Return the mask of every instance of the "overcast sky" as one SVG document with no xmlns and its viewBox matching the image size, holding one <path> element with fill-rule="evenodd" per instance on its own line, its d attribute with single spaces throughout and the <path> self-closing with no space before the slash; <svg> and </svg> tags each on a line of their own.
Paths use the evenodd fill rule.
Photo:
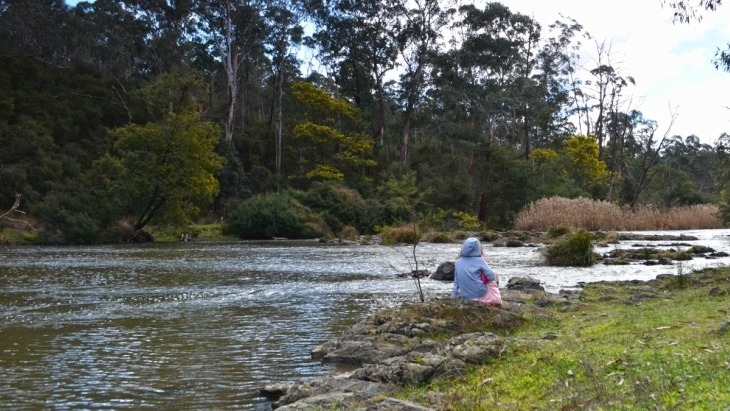
<svg viewBox="0 0 730 411">
<path fill-rule="evenodd" d="M 606 0 L 602 1 L 552 0 L 502 0 L 512 12 L 518 12 L 533 17 L 545 26 L 563 15 L 574 19 L 597 40 L 612 43 L 612 64 L 620 70 L 621 75 L 634 77 L 637 86 L 632 87 L 633 107 L 641 111 L 646 118 L 658 121 L 658 136 L 664 135 L 670 122 L 670 107 L 678 114 L 670 134 L 684 136 L 695 134 L 705 143 L 712 144 L 724 132 L 730 133 L 730 96 L 730 73 L 716 70 L 711 62 L 718 47 L 725 49 L 730 41 L 730 4 L 721 6 L 717 11 L 705 13 L 702 22 L 687 24 L 672 23 L 672 9 L 662 7 L 660 0 Z M 584 41 L 588 52 L 595 51 L 595 45 Z"/>
</svg>

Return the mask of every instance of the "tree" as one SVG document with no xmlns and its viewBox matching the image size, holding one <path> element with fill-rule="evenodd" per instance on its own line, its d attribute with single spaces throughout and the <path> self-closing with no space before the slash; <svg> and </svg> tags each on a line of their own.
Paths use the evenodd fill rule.
<svg viewBox="0 0 730 411">
<path fill-rule="evenodd" d="M 302 171 L 308 179 L 320 178 L 325 180 L 344 181 L 347 171 L 359 171 L 362 176 L 366 167 L 372 167 L 377 165 L 371 157 L 373 141 L 365 137 L 361 132 L 357 110 L 344 100 L 335 98 L 324 90 L 306 82 L 291 82 L 290 87 L 295 98 L 305 109 L 304 120 L 293 127 L 294 137 L 300 140 L 299 159 Z"/>
<path fill-rule="evenodd" d="M 405 166 L 408 159 L 409 144 L 412 125 L 418 108 L 424 97 L 424 92 L 428 87 L 425 77 L 429 60 L 436 52 L 437 42 L 442 35 L 441 31 L 447 24 L 454 11 L 453 9 L 442 9 L 437 0 L 418 0 L 412 3 L 412 7 L 403 11 L 404 26 L 398 37 L 398 49 L 403 61 L 403 73 L 400 79 L 400 88 L 399 92 L 403 114 L 402 138 L 400 153 L 400 165 Z"/>
<path fill-rule="evenodd" d="M 274 100 L 273 115 L 273 121 L 275 141 L 275 172 L 277 176 L 281 176 L 283 166 L 282 162 L 283 152 L 283 94 L 286 68 L 297 66 L 291 53 L 293 46 L 301 43 L 303 34 L 301 23 L 302 17 L 297 10 L 293 10 L 294 4 L 282 0 L 280 4 L 271 4 L 265 14 L 268 29 L 267 44 L 267 53 L 271 56 Z"/>
<path fill-rule="evenodd" d="M 625 182 L 626 189 L 624 194 L 630 207 L 634 207 L 638 203 L 640 195 L 649 184 L 657 172 L 657 166 L 661 160 L 660 153 L 667 143 L 671 128 L 676 118 L 676 112 L 670 112 L 671 118 L 670 123 L 666 131 L 658 141 L 655 140 L 655 135 L 657 128 L 655 122 L 643 122 L 644 129 L 638 134 L 637 138 L 640 151 L 633 161 L 633 167 L 627 167 Z"/>
<path fill-rule="evenodd" d="M 372 119 L 372 139 L 383 146 L 387 111 L 389 100 L 386 90 L 386 74 L 395 67 L 398 54 L 396 40 L 401 29 L 398 16 L 403 14 L 404 2 L 397 0 L 365 0 L 361 1 L 335 0 L 330 2 L 312 1 L 311 9 L 318 27 L 308 43 L 319 50 L 320 58 L 335 79 L 339 87 L 338 92 L 350 99 L 364 114 Z"/>
<path fill-rule="evenodd" d="M 148 101 L 155 111 L 167 107 L 159 120 L 142 125 L 132 124 L 114 130 L 113 134 L 117 139 L 115 147 L 125 168 L 115 186 L 117 193 L 126 206 L 129 213 L 135 216 L 133 230 L 140 230 L 155 218 L 174 224 L 183 225 L 199 214 L 201 207 L 212 200 L 219 186 L 214 174 L 222 168 L 222 159 L 214 151 L 218 138 L 218 128 L 212 123 L 203 120 L 197 109 L 194 89 L 201 84 L 194 79 L 179 79 L 171 76 L 162 78 L 146 89 Z"/>
<path fill-rule="evenodd" d="M 380 189 L 381 194 L 386 200 L 390 208 L 403 210 L 408 214 L 410 221 L 407 222 L 413 226 L 413 234 L 410 238 L 411 253 L 411 257 L 406 257 L 409 262 L 413 261 L 414 265 L 413 276 L 420 302 L 424 302 L 424 294 L 421 286 L 417 255 L 417 247 L 421 240 L 422 235 L 420 221 L 424 220 L 424 209 L 428 206 L 425 202 L 426 197 L 430 194 L 430 190 L 422 190 L 418 187 L 416 175 L 414 171 L 408 171 L 400 178 L 392 177 L 385 181 L 384 185 Z"/>
<path fill-rule="evenodd" d="M 253 53 L 262 43 L 263 30 L 260 12 L 260 6 L 255 1 L 235 2 L 231 0 L 215 1 L 209 0 L 199 2 L 197 11 L 201 17 L 199 24 L 198 33 L 206 44 L 211 54 L 217 55 L 222 66 L 226 81 L 225 142 L 232 142 L 236 124 L 235 119 L 241 79 L 241 67 L 251 58 Z"/>
</svg>

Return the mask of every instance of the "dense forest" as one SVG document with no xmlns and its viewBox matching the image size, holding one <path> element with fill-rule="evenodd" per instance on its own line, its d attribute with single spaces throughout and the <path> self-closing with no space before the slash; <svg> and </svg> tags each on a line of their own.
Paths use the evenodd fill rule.
<svg viewBox="0 0 730 411">
<path fill-rule="evenodd" d="M 93 243 L 147 238 L 145 228 L 154 225 L 184 229 L 193 222 L 222 221 L 241 238 L 338 236 L 344 230 L 365 234 L 416 219 L 446 226 L 475 222 L 489 228 L 510 228 L 518 212 L 533 201 L 552 196 L 605 200 L 628 208 L 647 203 L 663 207 L 711 203 L 718 204 L 728 222 L 730 194 L 729 134 L 718 135 L 713 145 L 703 144 L 697 136 L 672 135 L 670 125 L 660 125 L 629 106 L 634 78 L 612 65 L 611 48 L 591 36 L 578 22 L 567 18 L 547 26 L 499 3 L 459 6 L 447 0 L 218 0 L 214 1 L 100 0 L 70 6 L 61 0 L 0 0 L 0 214 L 7 214 L 0 224 L 24 225 L 40 231 L 39 240 L 48 243 Z M 579 60 L 579 51 L 591 53 L 590 64 Z"/>
</svg>

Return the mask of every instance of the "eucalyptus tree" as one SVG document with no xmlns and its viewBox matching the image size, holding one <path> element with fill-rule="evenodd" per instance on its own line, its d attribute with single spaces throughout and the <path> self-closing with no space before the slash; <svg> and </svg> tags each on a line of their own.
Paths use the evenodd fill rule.
<svg viewBox="0 0 730 411">
<path fill-rule="evenodd" d="M 541 91 L 531 102 L 533 113 L 532 129 L 533 133 L 532 140 L 535 147 L 547 147 L 554 141 L 576 134 L 576 128 L 569 119 L 572 115 L 570 88 L 571 88 L 571 78 L 577 69 L 578 51 L 581 45 L 580 36 L 584 28 L 573 19 L 565 18 L 561 20 L 557 20 L 548 26 L 548 34 L 543 40 L 537 55 L 537 61 L 536 72 L 533 77 L 537 84 L 537 89 Z"/>
<path fill-rule="evenodd" d="M 261 14 L 264 4 L 255 0 L 240 1 L 226 0 L 204 0 L 197 3 L 196 12 L 199 17 L 197 34 L 206 46 L 209 53 L 216 56 L 222 67 L 225 77 L 226 88 L 224 124 L 225 124 L 224 140 L 227 144 L 232 142 L 236 126 L 236 110 L 240 91 L 242 67 L 253 58 L 255 53 L 261 51 L 264 34 L 264 27 Z"/>
<path fill-rule="evenodd" d="M 403 27 L 397 38 L 398 49 L 403 63 L 399 86 L 399 98 L 403 115 L 402 136 L 400 152 L 400 166 L 405 166 L 408 159 L 409 144 L 412 124 L 429 86 L 426 74 L 429 64 L 429 59 L 438 52 L 438 42 L 443 36 L 443 32 L 455 11 L 453 8 L 443 8 L 438 0 L 415 0 L 402 10 Z"/>
<path fill-rule="evenodd" d="M 72 16 L 69 11 L 69 6 L 62 0 L 18 0 L 14 1 L 2 0 L 0 4 L 0 33 L 6 45 L 14 48 L 17 51 L 4 57 L 24 55 L 55 66 L 64 66 L 69 63 L 74 51 L 70 44 L 66 41 Z"/>
<path fill-rule="evenodd" d="M 168 72 L 177 71 L 190 65 L 195 49 L 191 37 L 195 30 L 196 17 L 193 0 L 176 1 L 172 0 L 123 0 L 119 2 L 142 25 L 144 36 L 139 42 L 150 65 L 149 72 L 154 76 Z"/>
<path fill-rule="evenodd" d="M 676 113 L 672 112 L 669 125 L 664 133 L 658 138 L 657 133 L 658 127 L 655 121 L 645 119 L 641 113 L 633 111 L 633 137 L 636 142 L 637 151 L 630 156 L 631 162 L 627 165 L 625 175 L 623 175 L 624 189 L 622 193 L 623 200 L 632 208 L 639 203 L 642 194 L 657 173 L 657 168 L 661 160 L 661 153 L 669 141 L 672 126 L 676 118 Z"/>
<path fill-rule="evenodd" d="M 353 100 L 357 107 L 372 118 L 372 139 L 383 146 L 387 113 L 390 103 L 390 96 L 386 88 L 386 75 L 395 68 L 398 52 L 396 40 L 401 29 L 401 23 L 398 16 L 403 14 L 404 1 L 399 0 L 334 0 L 330 2 L 310 2 L 310 12 L 316 24 L 316 30 L 307 43 L 319 51 L 320 60 L 334 77 L 343 96 Z"/>
<path fill-rule="evenodd" d="M 438 85 L 442 90 L 436 91 L 444 101 L 442 106 L 457 108 L 464 111 L 466 123 L 480 135 L 486 135 L 489 141 L 500 140 L 507 144 L 520 145 L 529 153 L 529 141 L 524 140 L 525 132 L 529 127 L 529 103 L 525 97 L 533 93 L 531 89 L 536 85 L 532 75 L 537 63 L 536 55 L 541 29 L 539 24 L 527 16 L 512 12 L 501 3 L 488 3 L 483 10 L 471 5 L 462 6 L 459 10 L 460 18 L 455 23 L 454 32 L 458 34 L 454 40 L 455 47 L 439 57 L 435 72 Z"/>
<path fill-rule="evenodd" d="M 283 95 L 286 71 L 293 75 L 297 72 L 296 46 L 301 43 L 303 36 L 303 30 L 302 23 L 304 18 L 303 11 L 293 2 L 286 0 L 280 0 L 271 3 L 265 11 L 264 16 L 268 34 L 265 39 L 265 50 L 271 61 L 271 66 L 273 98 L 272 121 L 274 129 L 275 145 L 275 171 L 277 176 L 281 176 L 283 165 L 282 161 L 283 155 Z"/>
<path fill-rule="evenodd" d="M 662 160 L 670 170 L 678 170 L 685 173 L 694 182 L 697 192 L 706 199 L 716 199 L 719 188 L 720 177 L 719 175 L 718 164 L 713 147 L 708 144 L 702 143 L 696 135 L 690 135 L 683 139 L 681 136 L 675 135 L 668 139 L 667 143 L 662 153 Z"/>
</svg>

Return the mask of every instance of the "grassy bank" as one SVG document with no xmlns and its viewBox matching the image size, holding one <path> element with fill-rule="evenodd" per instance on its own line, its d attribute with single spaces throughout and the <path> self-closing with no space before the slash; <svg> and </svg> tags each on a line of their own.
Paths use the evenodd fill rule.
<svg viewBox="0 0 730 411">
<path fill-rule="evenodd" d="M 402 390 L 401 398 L 428 404 L 438 397 L 439 409 L 457 410 L 594 409 L 700 409 L 707 410 L 728 409 L 730 399 L 730 269 L 724 268 L 665 278 L 647 283 L 590 283 L 583 292 L 580 305 L 565 307 L 550 307 L 548 317 L 541 316 L 523 324 L 509 335 L 514 339 L 500 357 L 457 378 L 436 380 L 428 386 Z"/>
</svg>

